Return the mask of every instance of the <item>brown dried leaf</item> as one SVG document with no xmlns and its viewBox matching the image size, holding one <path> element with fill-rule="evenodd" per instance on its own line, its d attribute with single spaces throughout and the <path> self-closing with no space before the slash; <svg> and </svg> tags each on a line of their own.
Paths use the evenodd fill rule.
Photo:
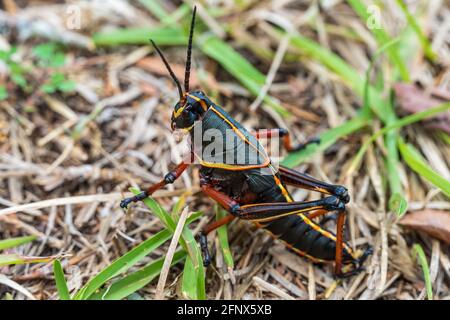
<svg viewBox="0 0 450 320">
<path fill-rule="evenodd" d="M 446 243 L 450 243 L 450 211 L 445 211 L 426 209 L 425 210 L 413 212 L 406 215 L 401 219 L 399 223 L 405 226 L 413 229 L 422 231 L 428 234 L 433 237 L 437 238 L 446 242 Z"/>
<path fill-rule="evenodd" d="M 450 100 L 446 99 L 450 94 L 443 94 L 442 89 L 432 89 L 432 95 L 424 91 L 424 90 L 413 84 L 397 83 L 394 88 L 398 103 L 401 108 L 408 113 L 415 113 L 420 112 L 446 102 Z M 450 134 L 450 111 L 438 115 L 431 119 L 423 122 L 429 127 L 443 130 Z"/>
</svg>

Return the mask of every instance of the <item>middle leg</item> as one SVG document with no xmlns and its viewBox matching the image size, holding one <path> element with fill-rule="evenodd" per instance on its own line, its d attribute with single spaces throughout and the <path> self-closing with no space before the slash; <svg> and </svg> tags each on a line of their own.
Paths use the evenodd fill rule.
<svg viewBox="0 0 450 320">
<path fill-rule="evenodd" d="M 316 144 L 320 143 L 320 138 L 312 138 L 308 140 L 304 143 L 293 146 L 288 129 L 280 128 L 275 128 L 273 129 L 263 129 L 255 131 L 254 134 L 257 139 L 264 138 L 271 138 L 276 135 L 281 138 L 283 138 L 283 146 L 288 152 L 292 152 L 299 151 L 305 148 L 311 144 Z"/>
</svg>

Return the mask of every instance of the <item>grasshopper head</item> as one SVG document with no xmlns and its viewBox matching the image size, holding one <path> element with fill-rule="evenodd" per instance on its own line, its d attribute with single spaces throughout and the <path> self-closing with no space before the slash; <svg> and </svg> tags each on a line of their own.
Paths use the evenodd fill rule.
<svg viewBox="0 0 450 320">
<path fill-rule="evenodd" d="M 207 110 L 210 105 L 210 102 L 206 95 L 201 91 L 197 91 L 184 94 L 184 99 L 180 100 L 175 106 L 172 114 L 171 123 L 172 130 L 179 129 L 183 129 L 189 131 L 193 126 L 195 121 L 201 120 L 202 116 Z"/>
</svg>

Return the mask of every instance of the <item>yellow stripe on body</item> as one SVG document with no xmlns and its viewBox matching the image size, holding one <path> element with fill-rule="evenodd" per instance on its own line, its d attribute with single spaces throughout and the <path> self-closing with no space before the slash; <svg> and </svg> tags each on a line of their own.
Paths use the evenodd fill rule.
<svg viewBox="0 0 450 320">
<path fill-rule="evenodd" d="M 207 109 L 207 107 L 205 101 L 200 99 L 197 97 L 193 95 L 189 94 L 187 95 L 192 98 L 198 102 L 200 102 L 200 104 L 204 110 L 205 112 Z"/>
<path fill-rule="evenodd" d="M 194 154 L 197 158 L 202 166 L 208 167 L 217 168 L 233 171 L 237 171 L 255 169 L 266 167 L 270 164 L 270 162 L 266 162 L 260 165 L 251 165 L 243 166 L 220 163 L 217 163 L 207 162 L 203 160 L 202 159 L 198 154 L 194 153 Z"/>
<path fill-rule="evenodd" d="M 220 163 L 213 163 L 204 161 L 200 156 L 194 153 L 197 158 L 202 166 L 217 168 L 233 171 L 245 170 L 263 168 L 269 166 L 271 162 L 269 158 L 264 154 L 262 154 L 265 160 L 263 164 L 257 165 L 236 165 Z M 235 131 L 238 136 L 259 153 L 261 154 L 257 147 L 253 144 L 243 135 L 241 131 L 216 109 L 212 106 L 210 106 L 210 110 L 214 112 L 221 118 Z M 198 101 L 203 101 L 196 97 L 189 95 L 190 96 Z"/>
<path fill-rule="evenodd" d="M 306 223 L 311 226 L 314 230 L 320 233 L 324 236 L 336 242 L 336 236 L 334 235 L 330 232 L 326 230 L 319 225 L 315 223 L 303 214 L 299 214 L 300 218 Z M 349 253 L 349 254 L 353 256 L 353 250 L 344 242 L 343 241 L 343 246 Z"/>
<path fill-rule="evenodd" d="M 293 215 L 296 214 L 300 216 L 301 213 L 307 211 L 311 210 L 311 208 L 307 208 L 309 209 L 305 209 L 293 211 L 282 214 L 280 214 L 274 217 L 270 217 L 258 219 L 248 219 L 254 222 L 269 222 L 280 219 L 280 218 Z M 243 209 L 247 207 L 260 205 L 259 204 L 255 204 L 253 205 L 245 205 L 241 207 Z M 312 210 L 320 209 L 319 208 L 319 207 L 313 207 Z M 246 219 L 244 218 L 243 218 L 244 220 Z"/>
<path fill-rule="evenodd" d="M 276 175 L 274 173 L 274 178 L 275 182 L 280 189 L 287 202 L 293 202 L 293 200 L 286 189 Z M 273 168 L 273 166 L 271 166 L 269 167 Z"/>
<path fill-rule="evenodd" d="M 210 106 L 211 111 L 212 110 L 230 126 L 236 133 L 239 137 L 252 147 L 258 152 L 260 153 L 258 148 L 248 140 L 238 128 L 222 114 L 216 109 L 212 106 Z M 270 164 L 270 160 L 264 153 L 263 156 Z"/>
</svg>

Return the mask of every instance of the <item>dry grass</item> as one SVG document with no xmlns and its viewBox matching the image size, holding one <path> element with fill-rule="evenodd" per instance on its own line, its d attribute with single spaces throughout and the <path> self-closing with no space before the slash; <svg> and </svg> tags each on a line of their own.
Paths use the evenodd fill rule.
<svg viewBox="0 0 450 320">
<path fill-rule="evenodd" d="M 66 5 L 47 1 L 4 0 L 0 18 L 0 50 L 12 45 L 18 47 L 18 58 L 25 66 L 33 61 L 32 47 L 51 38 L 67 44 L 67 64 L 63 70 L 77 85 L 73 93 L 44 94 L 37 91 L 46 72 L 36 67 L 27 78 L 34 89 L 29 95 L 11 87 L 9 99 L 0 102 L 0 239 L 36 234 L 39 240 L 11 250 L 30 256 L 68 255 L 62 261 L 70 291 L 77 290 L 90 278 L 138 243 L 162 229 L 162 223 L 141 204 L 132 207 L 126 215 L 117 205 L 130 186 L 145 187 L 158 181 L 181 156 L 181 145 L 170 132 L 170 116 L 177 92 L 148 46 L 122 46 L 94 49 L 90 36 L 95 32 L 113 27 L 154 26 L 160 22 L 136 1 L 70 1 L 81 6 L 81 30 L 71 31 L 65 28 Z M 353 200 L 348 207 L 347 239 L 357 248 L 371 243 L 376 251 L 367 264 L 367 272 L 336 283 L 330 266 L 316 266 L 290 252 L 249 223 L 233 220 L 228 229 L 235 269 L 227 268 L 216 237 L 212 236 L 214 260 L 206 275 L 206 291 L 209 299 L 421 299 L 426 297 L 422 270 L 412 254 L 413 243 L 420 243 L 428 256 L 434 299 L 450 299 L 450 251 L 447 243 L 400 226 L 394 213 L 388 209 L 389 196 L 385 158 L 388 152 L 381 137 L 367 150 L 360 167 L 348 174 L 348 169 L 363 142 L 384 125 L 374 117 L 369 126 L 342 139 L 322 153 L 310 157 L 297 168 L 321 179 L 343 184 L 349 188 Z M 241 9 L 226 0 L 218 7 L 225 16 L 217 19 L 200 7 L 199 15 L 210 30 L 224 39 L 270 79 L 262 91 L 280 100 L 292 116 L 283 118 L 262 101 L 263 96 L 255 97 L 217 63 L 195 48 L 193 86 L 205 88 L 236 119 L 248 128 L 288 127 L 298 142 L 343 124 L 355 116 L 363 101 L 340 77 L 313 58 L 304 57 L 284 40 L 276 37 L 267 21 L 291 27 L 336 53 L 363 75 L 378 47 L 375 39 L 345 1 L 325 1 L 321 9 L 312 1 L 300 1 L 240 1 L 246 5 Z M 437 88 L 448 93 L 450 89 L 450 13 L 448 1 L 411 1 L 410 9 L 425 12 L 422 25 L 439 57 L 434 64 L 417 54 L 408 65 L 411 81 L 419 81 L 424 88 Z M 0 267 L 0 272 L 11 282 L 0 282 L 0 298 L 10 294 L 15 298 L 56 299 L 57 294 L 50 263 Z M 446 179 L 450 179 L 450 148 L 437 131 L 416 124 L 402 129 L 401 136 L 420 150 L 432 168 Z M 401 162 L 397 166 L 401 185 L 411 212 L 429 208 L 450 211 L 448 198 Z M 187 200 L 190 210 L 202 210 L 206 214 L 192 230 L 197 231 L 213 217 L 213 203 L 199 193 L 197 168 L 192 168 L 173 185 L 155 195 L 159 203 L 169 211 L 185 191 L 192 191 Z M 180 296 L 177 287 L 181 270 L 179 265 L 170 269 L 163 293 L 155 280 L 137 293 L 146 299 L 153 299 L 156 294 L 175 299 Z M 393 1 L 385 1 L 386 20 L 393 35 L 405 25 L 405 18 Z M 168 47 L 164 50 L 178 73 L 182 70 L 185 52 L 183 47 Z M 316 199 L 317 195 L 298 190 L 291 190 L 296 200 Z M 167 255 L 168 243 L 140 263 Z M 386 87 L 392 87 L 391 74 L 383 74 Z M 167 8 L 177 8 L 178 1 L 166 2 Z M 379 68 L 388 64 L 386 57 L 380 57 Z M 47 22 L 38 30 L 35 21 Z M 6 80 L 0 67 L 0 81 Z M 38 36 L 24 39 L 30 33 Z"/>
</svg>

